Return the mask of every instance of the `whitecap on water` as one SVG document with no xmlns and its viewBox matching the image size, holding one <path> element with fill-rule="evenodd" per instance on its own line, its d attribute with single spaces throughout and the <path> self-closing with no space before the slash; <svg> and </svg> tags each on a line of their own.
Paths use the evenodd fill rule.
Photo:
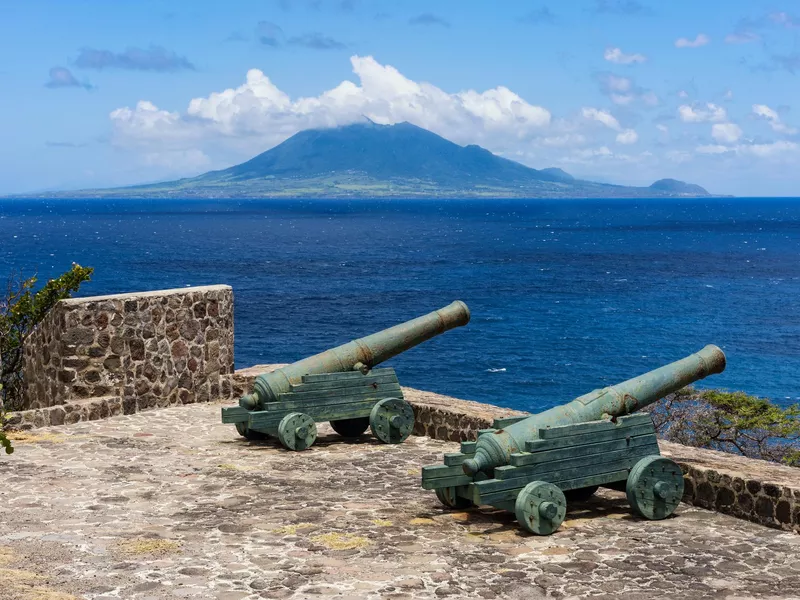
<svg viewBox="0 0 800 600">
<path fill-rule="evenodd" d="M 495 373 L 496 372 L 505 372 L 508 370 L 505 368 L 491 368 L 487 369 L 487 372 Z"/>
</svg>

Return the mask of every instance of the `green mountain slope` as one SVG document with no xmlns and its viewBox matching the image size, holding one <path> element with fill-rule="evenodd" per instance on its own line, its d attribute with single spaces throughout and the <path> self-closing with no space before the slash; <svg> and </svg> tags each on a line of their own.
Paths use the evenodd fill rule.
<svg viewBox="0 0 800 600">
<path fill-rule="evenodd" d="M 261 197 L 361 197 L 365 198 L 388 197 L 633 197 L 709 195 L 703 188 L 684 183 L 685 188 L 669 187 L 628 187 L 578 180 L 559 168 L 537 170 L 498 156 L 476 145 L 462 147 L 431 132 L 408 123 L 382 125 L 367 122 L 337 128 L 302 131 L 273 148 L 245 162 L 226 169 L 176 181 L 120 188 L 37 194 L 37 196 L 86 197 L 182 197 L 190 198 Z"/>
</svg>

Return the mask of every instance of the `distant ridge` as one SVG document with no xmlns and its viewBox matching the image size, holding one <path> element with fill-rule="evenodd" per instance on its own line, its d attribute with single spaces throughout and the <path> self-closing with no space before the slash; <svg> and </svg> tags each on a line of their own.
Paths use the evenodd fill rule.
<svg viewBox="0 0 800 600">
<path fill-rule="evenodd" d="M 305 130 L 247 161 L 223 170 L 212 171 L 196 177 L 161 183 L 118 188 L 37 194 L 44 197 L 229 198 L 265 197 L 280 198 L 368 198 L 391 197 L 424 198 L 448 197 L 455 198 L 485 197 L 558 198 L 684 196 L 708 196 L 702 187 L 673 180 L 660 180 L 648 188 L 612 185 L 576 179 L 559 168 L 534 169 L 496 155 L 477 145 L 460 146 L 434 133 L 409 123 L 381 125 L 368 121 L 336 128 Z"/>
<path fill-rule="evenodd" d="M 650 189 L 688 195 L 704 196 L 709 194 L 704 188 L 696 184 L 687 183 L 682 181 L 667 178 L 659 180 L 650 185 Z"/>
</svg>

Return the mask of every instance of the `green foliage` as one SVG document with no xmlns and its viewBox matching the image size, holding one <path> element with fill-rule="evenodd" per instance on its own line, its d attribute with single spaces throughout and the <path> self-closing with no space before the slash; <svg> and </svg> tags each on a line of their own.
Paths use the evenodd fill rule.
<svg viewBox="0 0 800 600">
<path fill-rule="evenodd" d="M 14 450 L 10 441 L 4 432 L 2 427 L 5 421 L 5 414 L 0 405 L 0 445 L 4 450 L 6 454 L 12 454 Z M 0 393 L 2 393 L 3 386 L 0 383 Z"/>
<path fill-rule="evenodd" d="M 651 411 L 658 434 L 664 439 L 691 446 L 718 450 L 800 467 L 800 404 L 782 408 L 763 398 L 754 397 L 741 392 L 729 392 L 686 388 L 667 397 L 652 407 Z"/>
<path fill-rule="evenodd" d="M 67 298 L 79 289 L 80 285 L 90 279 L 93 270 L 73 263 L 72 268 L 57 278 L 49 280 L 40 290 L 34 291 L 37 281 L 37 277 L 23 278 L 15 274 L 9 277 L 5 294 L 0 296 L 0 417 L 7 410 L 19 410 L 22 405 L 22 394 L 23 344 L 35 327 L 58 301 Z"/>
</svg>

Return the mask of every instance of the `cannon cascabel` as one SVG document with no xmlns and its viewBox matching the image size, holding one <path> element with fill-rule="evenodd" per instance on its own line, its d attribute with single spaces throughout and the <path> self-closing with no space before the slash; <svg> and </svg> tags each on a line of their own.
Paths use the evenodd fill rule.
<svg viewBox="0 0 800 600">
<path fill-rule="evenodd" d="M 419 344 L 456 327 L 466 325 L 470 319 L 470 310 L 463 301 L 455 301 L 449 305 L 425 315 L 301 360 L 272 372 L 257 376 L 252 393 L 242 397 L 239 403 L 241 407 L 250 410 L 258 410 L 264 403 L 277 401 L 280 394 L 288 392 L 293 384 L 299 383 L 304 375 L 343 372 L 355 370 L 365 371 Z"/>
<path fill-rule="evenodd" d="M 463 472 L 470 476 L 496 467 L 510 464 L 510 454 L 525 451 L 525 441 L 538 439 L 540 429 L 599 420 L 606 416 L 617 417 L 629 414 L 657 401 L 665 396 L 709 375 L 722 372 L 726 364 L 725 353 L 715 345 L 708 345 L 700 351 L 682 359 L 616 385 L 593 391 L 577 398 L 566 404 L 555 407 L 517 422 L 502 429 L 480 436 L 477 443 L 474 457 L 463 462 Z"/>
</svg>

